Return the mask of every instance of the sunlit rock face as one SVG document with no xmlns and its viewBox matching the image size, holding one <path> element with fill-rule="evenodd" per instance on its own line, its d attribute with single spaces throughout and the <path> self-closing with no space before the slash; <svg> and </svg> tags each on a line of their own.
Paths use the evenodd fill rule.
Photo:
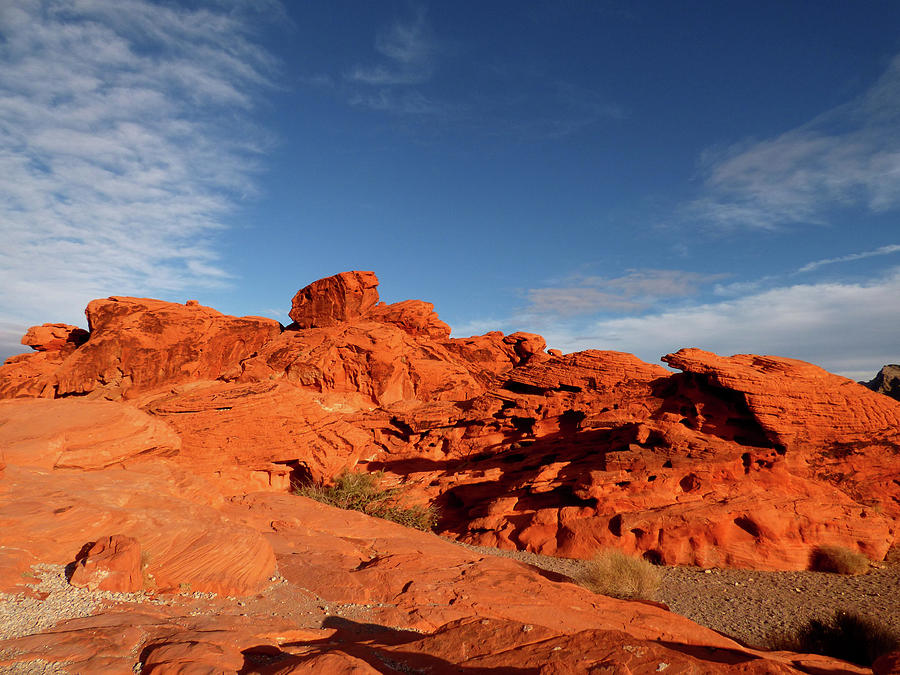
<svg viewBox="0 0 900 675">
<path fill-rule="evenodd" d="M 615 547 L 662 563 L 785 569 L 806 569 L 812 552 L 821 545 L 848 546 L 879 560 L 896 539 L 900 504 L 900 402 L 804 362 L 769 356 L 722 356 L 687 348 L 662 358 L 676 373 L 620 352 L 589 350 L 568 355 L 546 351 L 542 337 L 525 332 L 454 338 L 428 302 L 380 303 L 375 273 L 354 271 L 319 280 L 300 290 L 293 298 L 290 327 L 259 317 L 230 317 L 198 304 L 115 297 L 88 304 L 89 335 L 58 323 L 31 328 L 25 340 L 39 351 L 14 357 L 0 368 L 0 398 L 44 398 L 87 403 L 108 399 L 150 420 L 145 424 L 122 414 L 119 421 L 85 409 L 83 420 L 101 419 L 107 440 L 94 451 L 69 444 L 46 466 L 98 469 L 124 462 L 157 457 L 213 482 L 226 495 L 258 490 L 287 491 L 293 480 L 327 480 L 343 470 L 383 470 L 387 480 L 403 485 L 411 500 L 434 503 L 441 511 L 440 531 L 464 541 L 563 556 L 589 557 L 600 547 Z M 133 439 L 143 451 L 116 439 Z"/>
</svg>

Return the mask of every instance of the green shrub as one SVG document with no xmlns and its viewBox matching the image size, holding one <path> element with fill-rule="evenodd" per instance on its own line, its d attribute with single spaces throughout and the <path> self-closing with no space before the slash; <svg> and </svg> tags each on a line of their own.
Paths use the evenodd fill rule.
<svg viewBox="0 0 900 675">
<path fill-rule="evenodd" d="M 900 637 L 869 618 L 853 612 L 838 611 L 828 620 L 812 619 L 792 636 L 780 636 L 769 640 L 769 646 L 773 649 L 826 655 L 864 666 L 869 666 L 881 655 L 900 649 Z"/>
<path fill-rule="evenodd" d="M 402 489 L 398 487 L 390 488 L 382 488 L 383 472 L 372 474 L 344 471 L 334 481 L 332 485 L 321 485 L 309 484 L 295 487 L 294 493 L 339 508 L 358 511 L 373 516 L 425 531 L 430 531 L 436 524 L 438 516 L 436 509 L 431 506 L 416 505 L 408 506 L 404 504 L 401 495 Z"/>
<path fill-rule="evenodd" d="M 869 571 L 870 561 L 865 555 L 847 548 L 835 546 L 823 546 L 814 550 L 810 558 L 810 568 L 815 571 L 830 572 L 847 575 L 856 575 L 863 574 Z"/>
<path fill-rule="evenodd" d="M 653 600 L 662 578 L 662 570 L 648 561 L 627 555 L 617 550 L 610 549 L 601 552 L 587 564 L 579 582 L 584 586 L 595 592 L 617 598 Z"/>
</svg>

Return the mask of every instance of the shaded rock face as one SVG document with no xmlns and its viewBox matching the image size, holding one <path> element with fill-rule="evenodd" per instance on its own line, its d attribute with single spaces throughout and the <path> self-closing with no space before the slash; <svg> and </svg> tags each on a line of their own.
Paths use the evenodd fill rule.
<svg viewBox="0 0 900 675">
<path fill-rule="evenodd" d="M 900 400 L 900 365 L 894 364 L 890 364 L 884 366 L 872 381 L 861 383 L 874 391 L 887 395 L 896 400 Z"/>
<path fill-rule="evenodd" d="M 748 355 L 725 357 L 689 348 L 663 358 L 678 374 L 620 352 L 589 350 L 572 354 L 548 353 L 540 335 L 520 333 L 453 338 L 428 303 L 414 300 L 388 305 L 378 302 L 377 279 L 372 272 L 348 272 L 312 283 L 295 296 L 288 330 L 268 319 L 226 317 L 206 307 L 129 298 L 94 301 L 87 307 L 91 338 L 65 356 L 40 352 L 12 359 L 0 369 L 0 397 L 70 397 L 77 394 L 124 400 L 175 435 L 170 461 L 215 481 L 226 493 L 239 494 L 254 489 L 287 490 L 292 480 L 328 480 L 344 469 L 384 471 L 388 480 L 403 484 L 411 498 L 440 507 L 442 532 L 468 542 L 586 558 L 602 547 L 614 547 L 668 564 L 804 569 L 818 545 L 848 546 L 880 560 L 896 538 L 900 504 L 900 403 L 796 359 Z"/>
</svg>

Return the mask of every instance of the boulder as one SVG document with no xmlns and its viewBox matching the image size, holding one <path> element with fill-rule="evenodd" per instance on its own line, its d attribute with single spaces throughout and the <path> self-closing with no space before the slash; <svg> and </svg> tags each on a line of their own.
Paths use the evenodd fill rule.
<svg viewBox="0 0 900 675">
<path fill-rule="evenodd" d="M 28 346 L 37 351 L 71 351 L 86 342 L 89 336 L 89 332 L 76 326 L 59 323 L 46 323 L 39 326 L 30 327 L 20 342 L 24 345 Z"/>
<path fill-rule="evenodd" d="M 289 315 L 299 329 L 334 326 L 340 323 L 351 322 L 363 316 L 378 303 L 378 278 L 373 272 L 363 271 L 351 271 L 318 280 L 300 290 L 293 298 Z"/>
<path fill-rule="evenodd" d="M 116 592 L 134 592 L 140 590 L 143 584 L 140 543 L 134 538 L 118 534 L 103 538 L 93 543 L 84 555 L 77 558 L 69 581 L 73 586 L 86 588 L 91 591 L 100 590 Z"/>
</svg>

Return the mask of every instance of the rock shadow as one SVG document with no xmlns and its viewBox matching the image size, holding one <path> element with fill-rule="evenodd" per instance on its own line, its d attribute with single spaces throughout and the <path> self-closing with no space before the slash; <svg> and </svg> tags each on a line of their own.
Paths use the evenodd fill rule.
<svg viewBox="0 0 900 675">
<path fill-rule="evenodd" d="M 405 672 L 460 673 L 466 675 L 532 675 L 540 671 L 536 668 L 500 667 L 489 668 L 459 665 L 439 657 L 417 651 L 404 652 L 395 648 L 429 637 L 418 632 L 391 628 L 377 624 L 362 623 L 339 617 L 330 616 L 323 621 L 322 627 L 337 630 L 331 637 L 309 642 L 284 643 L 281 649 L 268 645 L 261 645 L 242 650 L 245 661 L 238 675 L 265 674 L 279 671 L 290 665 L 298 665 L 327 654 L 347 655 L 363 661 L 377 671 L 386 673 Z M 293 655 L 292 648 L 304 653 Z"/>
</svg>

